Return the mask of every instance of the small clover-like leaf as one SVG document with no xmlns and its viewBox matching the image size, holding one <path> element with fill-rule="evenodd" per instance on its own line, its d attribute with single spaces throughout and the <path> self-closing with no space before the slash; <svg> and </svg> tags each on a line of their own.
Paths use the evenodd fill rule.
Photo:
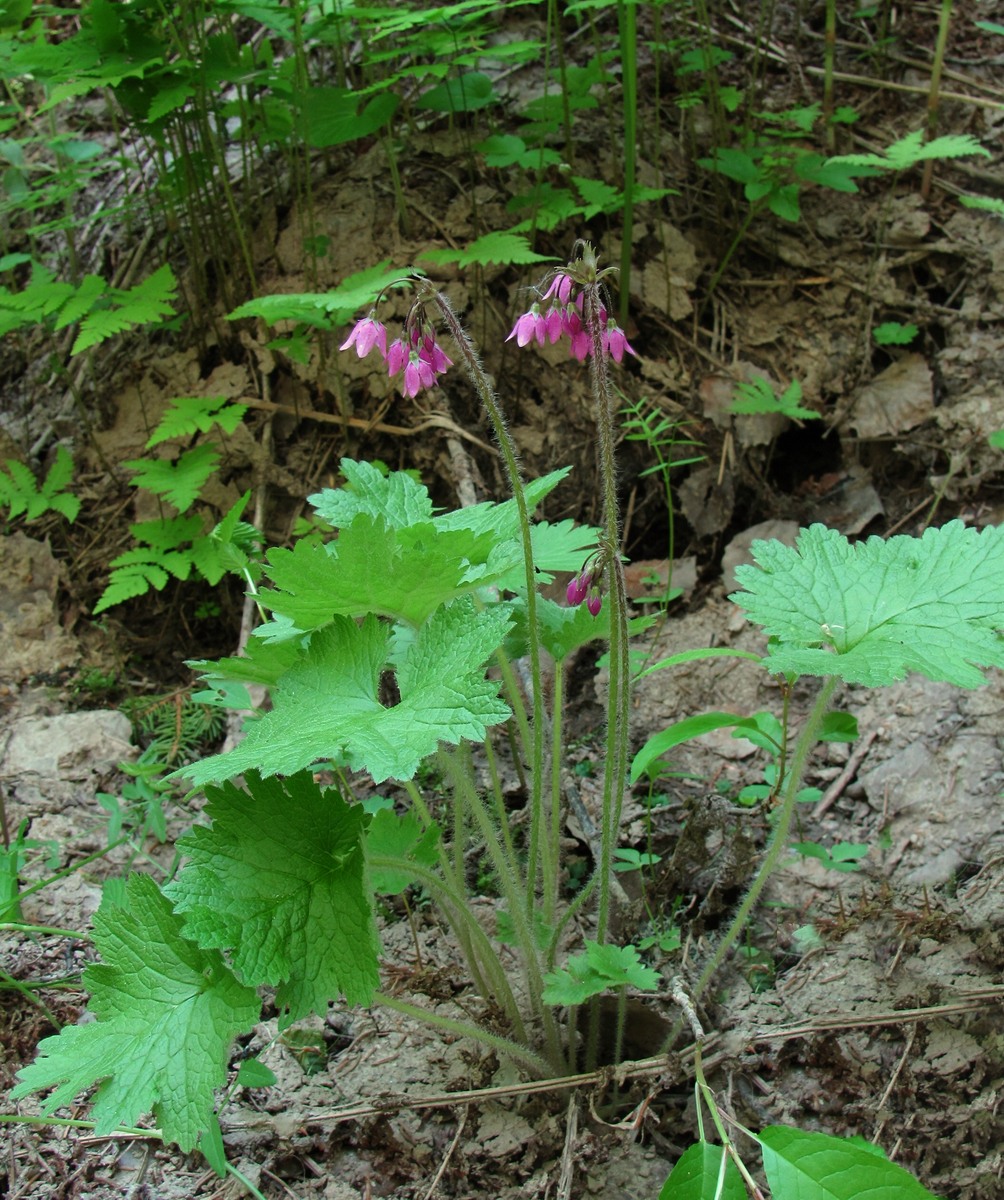
<svg viewBox="0 0 1004 1200">
<path fill-rule="evenodd" d="M 564 969 L 549 973 L 545 977 L 544 1002 L 553 1005 L 568 1006 L 580 1004 L 591 997 L 611 989 L 626 987 L 650 991 L 658 987 L 660 979 L 658 972 L 642 964 L 637 949 L 633 946 L 619 946 L 586 941 L 586 953 L 570 956 Z"/>
</svg>

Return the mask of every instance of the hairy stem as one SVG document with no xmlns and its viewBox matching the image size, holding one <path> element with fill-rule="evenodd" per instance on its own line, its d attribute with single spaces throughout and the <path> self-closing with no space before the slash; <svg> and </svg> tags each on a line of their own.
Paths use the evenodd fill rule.
<svg viewBox="0 0 1004 1200">
<path fill-rule="evenodd" d="M 494 948 L 473 914 L 462 892 L 448 885 L 436 872 L 409 859 L 403 861 L 393 856 L 372 856 L 371 865 L 393 869 L 405 869 L 427 888 L 442 897 L 445 902 L 443 909 L 451 926 L 464 947 L 464 953 L 474 977 L 482 979 L 482 983 L 476 983 L 483 998 L 494 1000 L 503 1010 L 510 1021 L 517 1039 L 526 1040 L 526 1030 L 505 971 Z"/>
<path fill-rule="evenodd" d="M 491 1033 L 477 1025 L 442 1016 L 429 1010 L 383 993 L 375 993 L 374 1002 L 392 1010 L 408 1015 L 424 1023 L 453 1034 L 474 1040 L 495 1050 L 528 1068 L 536 1077 L 545 1078 L 550 1075 L 551 1069 L 545 1060 L 531 1050 L 510 1040 Z"/>
<path fill-rule="evenodd" d="M 532 914 L 537 889 L 540 856 L 556 854 L 556 848 L 542 843 L 541 830 L 545 818 L 543 794 L 544 742 L 545 723 L 537 610 L 536 583 L 529 515 L 519 466 L 517 449 L 505 421 L 500 405 L 475 348 L 444 294 L 436 292 L 429 298 L 436 306 L 460 351 L 468 374 L 491 421 L 518 512 L 524 562 L 528 637 L 532 693 L 532 746 L 530 811 L 531 820 L 525 903 L 528 914 Z"/>
<path fill-rule="evenodd" d="M 744 929 L 753 909 L 787 849 L 789 835 L 797 801 L 797 796 L 809 755 L 816 743 L 831 698 L 838 682 L 838 677 L 830 677 L 825 683 L 796 742 L 791 758 L 780 806 L 776 811 L 774 830 L 764 857 L 754 879 L 731 924 L 704 969 L 692 994 L 693 1002 L 698 1002 Z M 667 1043 L 671 1044 L 682 1028 L 682 1017 L 674 1026 Z"/>
<path fill-rule="evenodd" d="M 597 942 L 605 943 L 609 927 L 613 851 L 618 837 L 627 768 L 629 721 L 629 678 L 626 591 L 623 566 L 619 550 L 619 516 L 616 486 L 615 431 L 616 400 L 609 380 L 606 355 L 602 342 L 599 287 L 594 284 L 584 289 L 583 317 L 592 345 L 590 363 L 603 511 L 603 535 L 607 556 L 606 572 L 610 621 L 610 659 L 607 702 L 606 761 L 604 774 L 603 811 L 599 888 Z"/>
</svg>

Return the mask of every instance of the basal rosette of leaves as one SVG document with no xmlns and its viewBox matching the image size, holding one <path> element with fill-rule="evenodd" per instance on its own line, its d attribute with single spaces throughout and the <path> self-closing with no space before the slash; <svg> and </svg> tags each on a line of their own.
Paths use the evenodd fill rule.
<svg viewBox="0 0 1004 1200">
<path fill-rule="evenodd" d="M 256 987 L 273 987 L 282 1026 L 324 1009 L 339 996 L 359 1005 L 373 1002 L 380 980 L 373 894 L 394 894 L 417 880 L 434 887 L 441 868 L 439 830 L 426 813 L 375 811 L 315 782 L 311 769 L 334 762 L 367 771 L 373 780 L 410 780 L 421 762 L 442 744 L 484 740 L 488 728 L 510 715 L 485 665 L 519 623 L 523 568 L 518 509 L 514 501 L 437 514 L 426 489 L 405 473 L 384 474 L 371 464 L 342 461 L 346 486 L 311 497 L 318 514 L 339 532 L 329 545 L 305 541 L 271 553 L 258 599 L 273 614 L 243 657 L 202 664 L 209 687 L 201 696 L 225 706 L 245 704 L 248 682 L 272 687 L 272 709 L 252 719 L 239 747 L 178 772 L 206 789 L 208 822 L 179 840 L 185 865 L 163 891 L 144 875 L 130 878 L 122 905 L 109 893 L 95 923 L 95 943 L 103 961 L 86 973 L 96 1021 L 46 1040 L 35 1063 L 23 1071 L 14 1096 L 55 1088 L 42 1104 L 46 1114 L 97 1083 L 94 1117 L 102 1131 L 152 1112 L 165 1138 L 188 1150 L 197 1145 L 220 1171 L 224 1166 L 214 1094 L 225 1081 L 231 1040 L 261 1019 Z M 596 545 L 594 529 L 537 521 L 532 540 L 541 584 L 555 571 L 575 571 Z M 568 473 L 562 469 L 524 487 L 527 508 L 533 510 Z M 563 634 L 569 645 L 602 637 L 604 623 L 579 621 Z M 401 700 L 390 707 L 380 701 L 379 682 L 387 669 L 394 673 Z M 243 787 L 228 781 L 242 773 Z"/>
</svg>

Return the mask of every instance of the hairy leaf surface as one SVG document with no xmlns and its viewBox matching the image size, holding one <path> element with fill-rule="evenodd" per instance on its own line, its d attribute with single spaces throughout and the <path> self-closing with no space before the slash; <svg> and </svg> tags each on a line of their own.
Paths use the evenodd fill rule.
<svg viewBox="0 0 1004 1200">
<path fill-rule="evenodd" d="M 477 613 L 471 600 L 464 598 L 436 612 L 403 651 L 396 670 L 401 703 L 386 709 L 378 698 L 379 678 L 389 652 L 389 628 L 370 614 L 361 624 L 340 615 L 312 637 L 308 653 L 276 683 L 273 710 L 249 726 L 245 739 L 229 754 L 213 756 L 183 770 L 197 786 L 257 768 L 264 775 L 289 774 L 331 758 L 369 772 L 377 783 L 389 778 L 410 779 L 423 758 L 436 750 L 440 742 L 482 741 L 489 726 L 507 719 L 510 710 L 498 696 L 498 684 L 485 678 L 483 664 L 501 643 L 511 619 L 505 606 L 496 606 Z"/>
<path fill-rule="evenodd" d="M 835 531 L 816 524 L 800 533 L 796 549 L 774 541 L 752 543 L 757 566 L 739 566 L 735 576 L 744 589 L 730 597 L 777 640 L 766 661 L 772 671 L 825 676 L 835 674 L 848 681 L 876 687 L 902 679 L 910 671 L 972 689 L 986 682 L 980 667 L 1004 665 L 1004 643 L 996 632 L 1004 627 L 1004 528 L 990 526 L 979 532 L 955 520 L 938 529 L 929 529 L 920 537 L 871 538 L 854 544 Z"/>
<path fill-rule="evenodd" d="M 370 906 L 364 890 L 362 834 L 367 817 L 361 806 L 349 806 L 333 791 L 322 792 L 307 771 L 280 781 L 248 773 L 245 791 L 229 783 L 207 789 L 209 827 L 198 826 L 177 843 L 189 862 L 167 892 L 185 918 L 184 933 L 203 947 L 231 950 L 234 968 L 247 984 L 279 984 L 276 1000 L 287 1024 L 312 1012 L 323 1013 L 328 1003 L 343 993 L 350 1004 L 368 1004 L 378 983 L 377 939 Z"/>
<path fill-rule="evenodd" d="M 43 1113 L 49 1114 L 97 1082 L 92 1113 L 98 1134 L 110 1133 L 120 1123 L 132 1124 L 145 1112 L 153 1112 L 167 1139 L 190 1151 L 215 1125 L 213 1090 L 225 1084 L 228 1049 L 233 1037 L 254 1027 L 262 1008 L 255 992 L 238 981 L 215 950 L 202 950 L 182 936 L 181 921 L 149 876 L 132 875 L 127 883 L 125 907 L 104 900 L 94 919 L 94 942 L 104 962 L 85 968 L 84 984 L 91 992 L 90 1007 L 98 1020 L 86 1025 L 69 1025 L 40 1044 L 38 1060 L 22 1070 L 13 1097 L 54 1086 L 56 1090 L 42 1102 Z"/>
</svg>

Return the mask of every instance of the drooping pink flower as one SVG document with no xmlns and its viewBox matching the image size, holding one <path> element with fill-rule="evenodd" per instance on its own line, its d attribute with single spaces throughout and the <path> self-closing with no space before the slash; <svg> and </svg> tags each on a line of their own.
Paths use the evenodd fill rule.
<svg viewBox="0 0 1004 1200">
<path fill-rule="evenodd" d="M 387 357 L 386 329 L 384 325 L 376 319 L 373 310 L 369 316 L 358 321 L 353 327 L 346 341 L 340 346 L 340 350 L 345 350 L 354 345 L 359 359 L 366 357 L 375 346 L 383 357 Z"/>
<path fill-rule="evenodd" d="M 575 607 L 581 604 L 588 595 L 591 579 L 588 573 L 584 572 L 573 577 L 567 585 L 566 595 L 569 606 Z"/>
<path fill-rule="evenodd" d="M 436 374 L 430 363 L 423 359 L 417 351 L 412 351 L 409 356 L 409 360 L 404 370 L 402 385 L 402 391 L 405 396 L 411 398 L 415 397 L 422 388 L 430 388 L 435 386 Z"/>
<path fill-rule="evenodd" d="M 576 332 L 572 333 L 570 337 L 570 354 L 581 363 L 586 361 L 592 349 L 592 344 L 591 339 L 586 331 L 580 325 Z"/>
<path fill-rule="evenodd" d="M 516 337 L 518 347 L 525 347 L 534 337 L 539 344 L 543 346 L 546 320 L 541 314 L 539 305 L 535 302 L 529 311 L 521 315 L 517 320 L 506 341 Z"/>
<path fill-rule="evenodd" d="M 572 278 L 563 272 L 556 273 L 544 295 L 544 299 L 556 298 L 561 305 L 566 305 L 569 300 L 573 283 Z"/>
<path fill-rule="evenodd" d="M 601 335 L 602 344 L 605 351 L 618 363 L 622 361 L 625 351 L 637 357 L 636 353 L 630 345 L 622 329 L 611 319 L 606 322 L 606 326 Z"/>
<path fill-rule="evenodd" d="M 594 618 L 598 616 L 602 607 L 602 596 L 598 589 L 594 588 L 586 601 L 587 609 Z"/>
<path fill-rule="evenodd" d="M 430 365 L 435 374 L 444 374 L 449 367 L 453 365 L 453 361 L 448 357 L 436 340 L 434 334 L 427 334 L 418 352 L 421 358 Z"/>
<path fill-rule="evenodd" d="M 409 349 L 399 337 L 387 348 L 386 359 L 389 374 L 393 376 L 400 372 L 408 361 L 409 355 Z"/>
<path fill-rule="evenodd" d="M 544 319 L 544 326 L 548 340 L 553 346 L 560 338 L 564 330 L 564 313 L 561 305 L 552 305 Z"/>
</svg>

